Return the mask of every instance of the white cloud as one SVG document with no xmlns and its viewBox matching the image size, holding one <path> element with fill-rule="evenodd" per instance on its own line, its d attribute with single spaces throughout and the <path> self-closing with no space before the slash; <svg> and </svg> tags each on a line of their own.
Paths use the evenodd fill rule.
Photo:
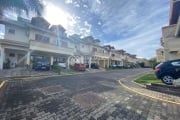
<svg viewBox="0 0 180 120">
<path fill-rule="evenodd" d="M 73 0 L 65 0 L 66 5 L 67 4 L 69 4 L 73 3 Z"/>
<path fill-rule="evenodd" d="M 84 8 L 88 8 L 88 6 L 84 4 L 83 6 Z"/>
<path fill-rule="evenodd" d="M 131 53 L 136 54 L 141 57 L 150 57 L 155 56 L 155 50 L 159 47 L 160 47 L 161 27 L 168 23 L 168 18 L 169 4 L 165 4 L 162 6 L 163 1 L 159 1 L 153 2 L 155 1 L 134 0 L 130 0 L 126 2 L 121 1 L 117 0 L 112 1 L 114 2 L 108 1 L 104 2 L 104 4 L 100 7 L 96 9 L 92 9 L 94 13 L 98 14 L 103 22 L 102 27 L 103 32 L 107 35 L 112 35 L 120 36 L 120 39 L 113 39 L 109 42 L 104 43 L 113 45 L 118 49 L 124 49 Z M 164 14 L 167 13 L 167 15 Z"/>
<path fill-rule="evenodd" d="M 156 28 L 149 31 L 143 31 L 145 32 L 139 35 L 134 36 L 126 39 L 114 41 L 107 43 L 105 44 L 109 44 L 115 46 L 116 49 L 123 49 L 130 53 L 135 54 L 137 54 L 139 58 L 140 57 L 144 57 L 149 58 L 155 56 L 155 48 L 156 50 L 159 46 L 160 48 L 160 38 L 159 34 L 156 33 L 162 32 L 157 28 Z"/>
<path fill-rule="evenodd" d="M 97 3 L 100 4 L 101 4 L 101 1 L 100 0 L 96 0 Z"/>
<path fill-rule="evenodd" d="M 98 25 L 102 25 L 102 24 L 99 20 Z"/>
<path fill-rule="evenodd" d="M 78 16 L 73 14 L 74 13 L 70 13 L 68 12 L 64 10 L 66 9 L 61 9 L 58 5 L 58 4 L 53 3 L 55 2 L 46 1 L 46 8 L 44 12 L 44 17 L 52 24 L 60 24 L 66 29 L 66 33 L 69 35 L 76 34 L 80 34 L 81 36 L 85 36 L 90 35 L 91 31 L 91 29 L 92 25 L 86 21 L 82 21 L 81 19 L 82 18 Z M 65 3 L 67 4 L 71 4 L 75 6 L 76 7 L 80 7 L 80 4 L 78 4 L 78 1 L 70 0 L 66 0 Z M 84 7 L 88 7 L 87 5 Z M 53 14 L 56 13 L 58 14 Z"/>
<path fill-rule="evenodd" d="M 68 8 L 71 12 L 65 12 L 65 16 L 69 16 L 67 20 L 68 20 L 67 24 L 66 29 L 69 34 L 77 33 L 83 35 L 83 36 L 91 34 L 95 37 L 102 38 L 102 41 L 110 41 L 104 44 L 109 44 L 113 45 L 117 48 L 122 49 L 122 48 L 126 50 L 131 53 L 136 54 L 141 57 L 150 57 L 155 55 L 155 49 L 160 46 L 161 27 L 168 23 L 169 2 L 160 0 L 146 0 L 148 1 L 140 0 L 130 0 L 126 1 L 118 0 L 66 0 L 65 3 L 69 5 L 66 6 L 72 6 L 72 8 Z M 65 19 L 60 16 L 59 21 Z M 58 0 L 53 0 L 59 2 Z M 107 38 L 103 36 L 107 36 Z"/>
</svg>

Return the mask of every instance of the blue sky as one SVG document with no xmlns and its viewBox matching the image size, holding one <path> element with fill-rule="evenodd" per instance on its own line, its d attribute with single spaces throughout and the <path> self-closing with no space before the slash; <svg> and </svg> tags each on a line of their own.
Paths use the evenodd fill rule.
<svg viewBox="0 0 180 120">
<path fill-rule="evenodd" d="M 101 40 L 101 44 L 104 45 L 109 44 L 113 46 L 117 49 L 123 49 L 132 54 L 136 54 L 139 57 L 149 58 L 156 57 L 155 50 L 160 47 L 161 27 L 168 25 L 169 17 L 169 8 L 170 0 L 45 0 L 44 4 L 46 5 L 43 15 L 51 24 L 60 24 L 66 28 L 68 34 L 75 34 L 73 33 L 79 34 L 83 36 L 91 35 L 96 38 Z"/>
<path fill-rule="evenodd" d="M 75 23 L 69 28 L 65 25 L 66 28 L 69 33 L 75 33 L 80 34 L 85 36 L 87 35 L 91 35 L 101 40 L 102 44 L 109 44 L 115 46 L 116 49 L 123 49 L 132 54 L 136 54 L 139 58 L 140 57 L 150 58 L 155 56 L 155 50 L 160 47 L 161 27 L 168 25 L 169 15 L 169 8 L 170 4 L 169 0 L 64 0 L 51 0 L 51 3 L 47 3 L 47 5 L 52 4 L 56 6 L 65 12 L 70 16 L 72 16 L 72 19 Z M 58 19 L 61 20 L 61 18 Z"/>
</svg>

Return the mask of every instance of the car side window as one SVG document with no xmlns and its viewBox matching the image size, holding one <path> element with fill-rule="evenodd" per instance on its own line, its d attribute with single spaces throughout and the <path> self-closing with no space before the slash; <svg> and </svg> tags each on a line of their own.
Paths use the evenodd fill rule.
<svg viewBox="0 0 180 120">
<path fill-rule="evenodd" d="M 177 66 L 180 67 L 180 61 L 173 61 L 175 62 L 171 62 L 171 63 L 173 66 Z"/>
</svg>

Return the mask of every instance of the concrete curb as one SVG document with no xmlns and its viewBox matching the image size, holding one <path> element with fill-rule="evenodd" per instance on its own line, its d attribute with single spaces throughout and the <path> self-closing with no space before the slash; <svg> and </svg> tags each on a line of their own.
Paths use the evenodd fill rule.
<svg viewBox="0 0 180 120">
<path fill-rule="evenodd" d="M 152 99 L 158 100 L 163 102 L 172 103 L 170 104 L 180 105 L 180 102 L 177 102 L 166 99 L 159 98 L 154 96 L 148 95 L 144 93 L 140 92 L 129 87 L 122 83 L 121 80 L 118 80 L 119 84 L 126 89 L 130 91 L 138 94 L 142 96 L 151 98 Z"/>
<path fill-rule="evenodd" d="M 132 80 L 134 81 L 130 81 L 133 82 L 135 84 L 136 84 L 141 87 L 144 88 L 146 88 L 146 85 L 143 85 L 139 83 L 135 82 L 135 80 Z"/>
</svg>

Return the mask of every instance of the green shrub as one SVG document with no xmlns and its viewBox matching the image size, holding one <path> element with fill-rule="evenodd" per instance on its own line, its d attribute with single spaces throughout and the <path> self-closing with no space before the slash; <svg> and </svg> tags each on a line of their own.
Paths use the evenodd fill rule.
<svg viewBox="0 0 180 120">
<path fill-rule="evenodd" d="M 61 67 L 57 65 L 53 65 L 52 68 L 52 69 L 59 74 L 61 74 L 62 67 L 61 69 Z"/>
</svg>

